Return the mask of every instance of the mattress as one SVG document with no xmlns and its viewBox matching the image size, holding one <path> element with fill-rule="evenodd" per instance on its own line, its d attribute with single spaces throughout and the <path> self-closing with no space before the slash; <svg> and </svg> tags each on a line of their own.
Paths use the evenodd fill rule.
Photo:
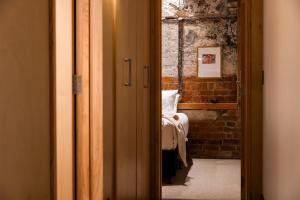
<svg viewBox="0 0 300 200">
<path fill-rule="evenodd" d="M 162 150 L 174 150 L 177 148 L 178 142 L 178 131 L 176 130 L 176 126 L 169 120 L 165 118 L 162 118 L 162 129 L 161 127 L 162 135 Z M 183 113 L 176 113 L 176 116 L 178 116 L 178 122 L 179 120 L 184 130 L 184 137 L 187 138 L 189 127 L 189 121 L 187 115 Z"/>
</svg>

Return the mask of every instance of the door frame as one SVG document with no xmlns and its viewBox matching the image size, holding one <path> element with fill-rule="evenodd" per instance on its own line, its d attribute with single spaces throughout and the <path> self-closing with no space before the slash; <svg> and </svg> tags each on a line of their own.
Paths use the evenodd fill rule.
<svg viewBox="0 0 300 200">
<path fill-rule="evenodd" d="M 74 61 L 74 7 L 73 0 L 49 0 L 49 19 L 50 63 L 50 92 L 50 104 L 51 142 L 51 156 L 50 162 L 51 176 L 51 199 L 60 200 L 70 200 L 75 198 L 74 188 L 75 179 L 74 172 L 74 163 L 75 159 L 74 154 L 74 139 L 74 100 L 72 90 L 72 80 Z"/>
<path fill-rule="evenodd" d="M 76 115 L 75 119 L 76 135 L 76 146 L 75 150 L 76 164 L 75 168 L 76 172 L 76 200 L 103 199 L 104 167 L 104 144 L 103 140 L 104 132 L 104 103 L 106 103 L 104 96 L 105 90 L 103 86 L 104 82 L 104 57 L 103 24 L 101 23 L 103 19 L 103 11 L 102 6 L 105 1 L 97 0 L 76 0 L 75 13 L 76 22 L 75 37 L 75 73 L 76 77 L 80 77 L 79 82 L 80 91 L 75 96 L 75 111 Z"/>
<path fill-rule="evenodd" d="M 84 155 L 89 155 L 87 160 L 86 156 L 82 157 L 85 161 L 83 167 L 85 171 L 83 181 L 77 182 L 78 186 L 88 181 L 89 186 L 87 191 L 89 199 L 100 199 L 109 197 L 113 199 L 115 177 L 113 171 L 114 167 L 114 151 L 112 147 L 114 143 L 114 127 L 115 123 L 114 110 L 114 84 L 115 80 L 114 57 L 115 46 L 114 41 L 114 13 L 115 1 L 107 0 L 82 0 L 89 2 L 83 5 L 88 11 L 88 17 L 83 15 L 85 23 L 89 18 L 89 30 L 85 33 L 88 38 L 89 52 L 89 73 L 87 73 L 89 88 L 88 114 L 89 118 L 89 131 L 83 135 L 86 143 Z M 71 200 L 75 198 L 76 194 L 75 182 L 77 177 L 75 169 L 75 155 L 74 112 L 74 99 L 72 88 L 75 60 L 74 50 L 75 46 L 74 25 L 74 19 L 75 13 L 73 0 L 50 0 L 50 18 L 51 80 L 51 134 L 51 191 L 53 199 L 62 200 Z M 242 82 L 245 94 L 242 108 L 244 112 L 244 133 L 242 139 L 242 157 L 247 159 L 242 160 L 242 170 L 243 178 L 242 197 L 246 200 L 262 199 L 262 98 L 263 36 L 262 32 L 263 6 L 263 0 L 240 0 L 241 21 L 243 25 L 240 31 L 242 44 L 240 48 L 240 63 L 245 66 L 242 75 Z M 150 173 L 152 178 L 151 183 L 152 199 L 159 199 L 161 195 L 161 139 L 160 135 L 161 117 L 161 11 L 161 0 L 154 0 L 150 2 L 151 48 L 150 56 L 151 76 L 151 110 L 155 110 L 150 117 L 152 138 L 151 143 L 151 159 L 155 165 Z"/>
<path fill-rule="evenodd" d="M 257 200 L 263 198 L 262 191 L 262 132 L 262 113 L 263 75 L 263 0 L 240 0 L 239 21 L 240 28 L 239 33 L 240 36 L 239 41 L 239 66 L 245 66 L 241 69 L 241 89 L 243 92 L 241 108 L 243 113 L 242 120 L 242 128 L 243 132 L 241 141 L 242 145 L 241 153 L 242 163 L 242 175 L 241 179 L 242 197 L 243 200 Z M 160 128 L 161 124 L 161 50 L 161 0 L 151 1 L 151 64 L 152 68 L 151 81 L 151 109 L 156 111 L 151 117 L 151 131 L 153 140 L 152 143 L 152 156 L 155 166 L 152 171 L 152 191 L 155 191 L 152 198 L 157 199 L 161 198 L 161 142 L 161 132 Z"/>
<path fill-rule="evenodd" d="M 50 104 L 51 114 L 51 189 L 51 199 L 59 200 L 88 199 L 103 199 L 104 181 L 111 177 L 109 171 L 105 177 L 103 175 L 104 155 L 103 132 L 112 133 L 112 123 L 108 119 L 106 127 L 103 124 L 106 119 L 103 118 L 104 111 L 108 113 L 112 113 L 107 98 L 105 101 L 107 108 L 103 108 L 104 102 L 103 93 L 110 93 L 109 89 L 104 89 L 102 80 L 113 81 L 108 78 L 103 78 L 105 64 L 110 69 L 112 58 L 110 55 L 113 48 L 111 44 L 112 39 L 104 41 L 102 37 L 112 34 L 107 30 L 103 31 L 103 23 L 108 26 L 111 13 L 103 10 L 103 5 L 110 5 L 112 1 L 106 0 L 49 0 L 49 19 L 50 23 L 49 30 L 50 48 L 51 100 Z M 78 88 L 74 88 L 74 75 L 82 77 L 75 82 L 79 83 Z M 74 95 L 74 89 L 79 89 L 78 93 Z M 107 54 L 102 53 L 105 46 Z M 110 187 L 110 183 L 106 187 Z"/>
</svg>

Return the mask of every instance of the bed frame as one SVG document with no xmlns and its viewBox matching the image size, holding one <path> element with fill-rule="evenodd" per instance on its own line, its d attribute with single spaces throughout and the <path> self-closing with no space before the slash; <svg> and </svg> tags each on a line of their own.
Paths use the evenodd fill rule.
<svg viewBox="0 0 300 200">
<path fill-rule="evenodd" d="M 180 161 L 178 157 L 178 148 L 174 149 L 176 150 L 162 150 L 162 179 L 164 183 L 170 184 L 171 182 L 172 177 L 174 177 L 175 176 L 178 169 L 180 169 Z"/>
</svg>

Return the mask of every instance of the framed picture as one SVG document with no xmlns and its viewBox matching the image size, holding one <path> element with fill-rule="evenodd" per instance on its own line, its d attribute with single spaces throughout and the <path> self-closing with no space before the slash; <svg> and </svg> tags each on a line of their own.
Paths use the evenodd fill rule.
<svg viewBox="0 0 300 200">
<path fill-rule="evenodd" d="M 198 62 L 197 60 L 198 66 L 198 77 L 203 78 L 221 78 L 222 76 L 222 67 L 221 69 L 222 61 L 222 47 L 198 47 L 197 52 Z"/>
</svg>

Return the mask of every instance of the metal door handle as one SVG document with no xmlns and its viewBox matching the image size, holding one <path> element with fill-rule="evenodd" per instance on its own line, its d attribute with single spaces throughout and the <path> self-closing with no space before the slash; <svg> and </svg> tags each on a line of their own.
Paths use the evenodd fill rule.
<svg viewBox="0 0 300 200">
<path fill-rule="evenodd" d="M 124 70 L 123 74 L 124 82 L 124 86 L 128 87 L 131 86 L 132 66 L 132 60 L 129 58 L 125 58 L 124 61 Z"/>
</svg>

